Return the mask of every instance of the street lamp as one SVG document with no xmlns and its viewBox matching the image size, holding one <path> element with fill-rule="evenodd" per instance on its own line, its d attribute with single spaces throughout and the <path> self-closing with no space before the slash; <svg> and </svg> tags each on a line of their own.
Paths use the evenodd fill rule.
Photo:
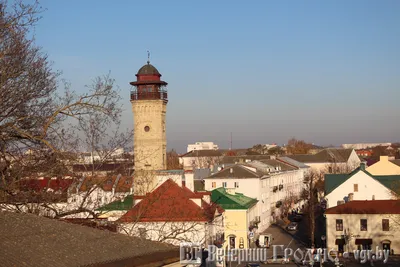
<svg viewBox="0 0 400 267">
<path fill-rule="evenodd" d="M 327 247 L 326 246 L 325 242 L 326 238 L 326 236 L 324 235 L 321 236 L 322 244 L 323 248 Z"/>
</svg>

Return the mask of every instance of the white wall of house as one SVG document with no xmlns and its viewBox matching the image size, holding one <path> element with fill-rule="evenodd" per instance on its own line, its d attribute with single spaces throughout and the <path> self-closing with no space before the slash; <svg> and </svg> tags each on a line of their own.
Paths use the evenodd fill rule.
<svg viewBox="0 0 400 267">
<path fill-rule="evenodd" d="M 189 152 L 195 150 L 218 150 L 218 145 L 217 145 L 212 142 L 197 142 L 194 144 L 189 144 L 187 147 L 187 152 Z"/>
<path fill-rule="evenodd" d="M 118 228 L 118 232 L 124 234 L 132 236 L 142 237 L 150 240 L 163 242 L 172 244 L 178 246 L 182 242 L 190 242 L 204 244 L 206 239 L 206 233 L 209 232 L 209 226 L 204 222 L 139 222 L 135 223 L 125 223 L 121 224 Z"/>
<path fill-rule="evenodd" d="M 213 166 L 217 164 L 223 158 L 219 156 L 206 156 L 204 157 L 179 157 L 179 163 L 183 166 L 184 170 L 193 170 L 194 168 L 198 169 L 199 168 L 210 168 L 210 166 Z"/>
<path fill-rule="evenodd" d="M 211 191 L 217 188 L 224 187 L 228 189 L 236 189 L 233 191 L 243 194 L 248 197 L 259 199 L 259 190 L 258 190 L 260 183 L 260 178 L 244 178 L 242 179 L 225 177 L 227 178 L 208 178 L 204 179 L 205 181 L 205 191 Z"/>
<path fill-rule="evenodd" d="M 352 251 L 358 248 L 354 241 L 358 238 L 365 239 L 372 239 L 372 244 L 371 249 L 375 251 L 376 246 L 379 246 L 382 250 L 382 241 L 391 241 L 390 248 L 393 249 L 396 254 L 400 251 L 400 240 L 398 237 L 398 226 L 399 214 L 326 214 L 326 221 L 327 237 L 326 242 L 328 249 L 338 249 L 338 247 L 335 243 L 336 239 L 341 239 L 345 229 L 347 234 L 350 236 L 349 244 L 344 247 L 344 251 Z M 361 231 L 360 224 L 360 219 L 367 219 L 367 231 Z M 389 219 L 389 231 L 383 231 L 382 224 L 382 219 Z M 343 220 L 343 231 L 337 231 L 336 224 L 337 219 Z"/>
<path fill-rule="evenodd" d="M 358 171 L 358 172 L 336 188 L 325 197 L 327 201 L 328 208 L 331 208 L 337 206 L 337 202 L 347 200 L 350 193 L 353 193 L 353 200 L 383 200 L 392 199 L 393 197 L 390 190 L 382 184 L 368 175 L 362 171 Z M 357 188 L 357 193 L 355 190 L 355 184 Z"/>
<path fill-rule="evenodd" d="M 66 210 L 72 210 L 77 209 L 80 207 L 93 211 L 98 208 L 117 200 L 120 200 L 129 195 L 132 194 L 132 191 L 126 192 L 122 192 L 106 191 L 99 187 L 96 187 L 88 191 L 73 192 L 69 194 L 66 206 L 65 205 Z M 75 214 L 68 217 L 76 218 L 85 218 L 89 215 L 86 213 L 82 213 L 80 214 Z"/>
</svg>

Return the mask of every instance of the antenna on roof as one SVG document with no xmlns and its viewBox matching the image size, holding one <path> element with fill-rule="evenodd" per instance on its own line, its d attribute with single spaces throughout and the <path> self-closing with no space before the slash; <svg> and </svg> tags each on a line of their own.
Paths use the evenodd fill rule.
<svg viewBox="0 0 400 267">
<path fill-rule="evenodd" d="M 147 49 L 148 61 L 147 59 L 147 64 L 150 64 L 150 53 Z"/>
<path fill-rule="evenodd" d="M 232 150 L 233 146 L 232 148 L 232 131 L 230 134 L 230 149 L 228 150 Z"/>
</svg>

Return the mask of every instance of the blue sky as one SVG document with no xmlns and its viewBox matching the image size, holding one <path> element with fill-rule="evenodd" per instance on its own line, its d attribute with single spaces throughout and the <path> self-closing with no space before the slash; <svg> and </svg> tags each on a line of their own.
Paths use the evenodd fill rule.
<svg viewBox="0 0 400 267">
<path fill-rule="evenodd" d="M 214 141 L 222 147 L 229 147 L 230 132 L 233 132 L 233 146 L 237 148 L 247 147 L 259 143 L 284 143 L 292 136 L 321 145 L 362 142 L 400 141 L 399 105 L 400 93 L 400 0 L 377 1 L 362 0 L 310 1 L 140 1 L 71 0 L 67 1 L 42 0 L 41 4 L 46 10 L 35 31 L 37 42 L 54 62 L 54 67 L 63 72 L 63 77 L 72 83 L 74 90 L 81 91 L 94 77 L 111 72 L 125 97 L 123 103 L 124 108 L 123 121 L 125 127 L 134 127 L 129 100 L 130 82 L 134 80 L 137 71 L 147 60 L 147 50 L 151 50 L 151 60 L 169 84 L 169 101 L 167 111 L 167 129 L 168 147 L 183 152 L 187 144 L 197 141 Z"/>
</svg>

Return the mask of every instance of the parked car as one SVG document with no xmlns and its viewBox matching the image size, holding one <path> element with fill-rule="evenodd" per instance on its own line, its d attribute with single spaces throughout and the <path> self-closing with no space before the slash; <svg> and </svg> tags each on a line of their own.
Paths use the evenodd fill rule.
<svg viewBox="0 0 400 267">
<path fill-rule="evenodd" d="M 293 217 L 292 220 L 294 222 L 300 222 L 302 220 L 302 216 L 297 215 Z"/>
<path fill-rule="evenodd" d="M 298 227 L 298 224 L 296 222 L 292 222 L 287 226 L 287 230 L 292 231 L 296 231 Z"/>
<path fill-rule="evenodd" d="M 268 258 L 266 262 L 261 262 L 264 264 L 285 264 L 290 262 L 290 260 L 288 259 L 284 259 L 286 258 L 282 255 L 277 255 L 275 260 L 273 256 L 269 258 Z"/>
</svg>

